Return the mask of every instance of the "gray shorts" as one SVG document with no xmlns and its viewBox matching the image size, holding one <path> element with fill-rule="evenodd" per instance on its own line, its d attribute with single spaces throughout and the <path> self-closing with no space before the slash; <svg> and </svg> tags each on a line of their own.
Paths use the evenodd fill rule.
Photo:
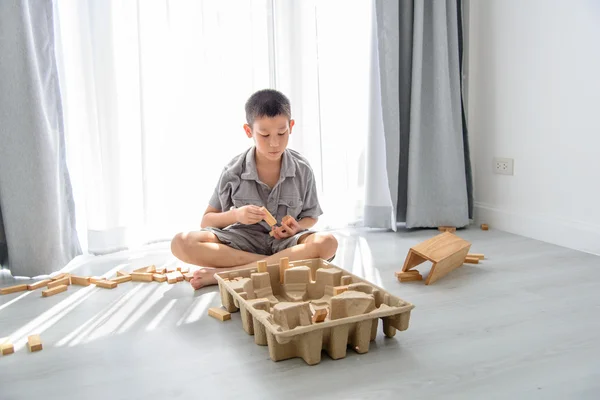
<svg viewBox="0 0 600 400">
<path fill-rule="evenodd" d="M 315 233 L 314 231 L 308 230 L 304 230 L 289 238 L 279 240 L 269 236 L 269 233 L 262 230 L 250 229 L 239 227 L 230 227 L 222 229 L 208 227 L 201 230 L 211 232 L 216 235 L 220 242 L 226 245 L 236 249 L 256 254 L 260 254 L 268 256 L 279 252 L 283 250 L 297 245 L 300 238 L 305 235 Z"/>
</svg>

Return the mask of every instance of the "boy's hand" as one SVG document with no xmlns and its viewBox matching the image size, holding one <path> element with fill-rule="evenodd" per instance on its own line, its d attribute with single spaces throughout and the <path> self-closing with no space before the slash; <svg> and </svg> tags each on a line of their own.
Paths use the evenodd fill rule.
<svg viewBox="0 0 600 400">
<path fill-rule="evenodd" d="M 277 239 L 283 239 L 291 237 L 298 233 L 302 229 L 296 220 L 292 217 L 288 217 L 283 219 L 280 227 L 272 226 L 273 233 L 273 237 Z"/>
<path fill-rule="evenodd" d="M 252 205 L 248 205 L 238 208 L 234 209 L 236 220 L 237 222 L 248 225 L 255 224 L 259 222 L 264 219 L 265 215 L 263 211 L 261 211 L 260 207 Z"/>
</svg>

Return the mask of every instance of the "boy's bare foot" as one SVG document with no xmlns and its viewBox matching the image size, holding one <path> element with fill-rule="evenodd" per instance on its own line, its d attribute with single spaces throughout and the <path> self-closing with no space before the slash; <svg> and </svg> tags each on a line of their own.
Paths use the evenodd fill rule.
<svg viewBox="0 0 600 400">
<path fill-rule="evenodd" d="M 216 268 L 202 268 L 196 271 L 195 270 L 193 277 L 190 282 L 195 291 L 203 287 L 211 285 L 216 285 L 217 281 L 214 275 L 219 270 Z"/>
</svg>

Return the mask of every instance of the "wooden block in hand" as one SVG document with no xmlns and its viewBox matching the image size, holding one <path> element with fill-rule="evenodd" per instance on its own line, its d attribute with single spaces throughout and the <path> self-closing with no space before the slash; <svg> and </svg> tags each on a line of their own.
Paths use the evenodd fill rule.
<svg viewBox="0 0 600 400">
<path fill-rule="evenodd" d="M 3 356 L 7 355 L 15 353 L 14 352 L 14 345 L 10 342 L 8 337 L 4 338 L 0 338 L 0 352 Z"/>
<path fill-rule="evenodd" d="M 9 294 L 28 290 L 28 284 L 20 284 L 22 285 L 10 286 L 12 287 L 7 287 L 0 289 L 0 294 L 4 295 L 5 294 Z"/>
<path fill-rule="evenodd" d="M 28 336 L 28 341 L 27 346 L 30 352 L 34 352 L 41 351 L 43 348 L 40 336 L 38 335 L 32 335 Z"/>
<path fill-rule="evenodd" d="M 51 282 L 47 284 L 48 289 L 51 289 L 58 286 L 65 285 L 71 285 L 71 280 L 70 276 L 66 276 L 58 280 L 56 280 Z"/>
<path fill-rule="evenodd" d="M 227 311 L 221 308 L 220 308 L 212 307 L 214 308 L 209 308 L 208 313 L 208 315 L 217 319 L 221 321 L 230 320 L 231 318 L 231 314 Z"/>
<path fill-rule="evenodd" d="M 125 276 L 120 276 L 112 279 L 109 281 L 117 282 L 115 283 L 120 284 L 126 282 L 133 280 L 132 279 L 131 275 L 123 275 Z"/>
<path fill-rule="evenodd" d="M 261 207 L 261 212 L 262 210 L 265 214 L 264 220 L 266 221 L 269 226 L 273 226 L 277 224 L 277 221 L 273 216 L 265 207 Z"/>
<path fill-rule="evenodd" d="M 48 285 L 48 284 L 53 281 L 50 279 L 46 279 L 33 284 L 28 285 L 27 289 L 30 290 L 35 290 Z"/>
<path fill-rule="evenodd" d="M 340 294 L 348 290 L 348 286 L 346 285 L 342 286 L 339 286 L 333 287 L 333 295 L 335 296 Z"/>
<path fill-rule="evenodd" d="M 154 275 L 153 273 L 153 280 L 157 282 L 163 282 L 167 281 L 167 279 L 166 275 L 162 274 L 155 273 Z"/>
<path fill-rule="evenodd" d="M 131 274 L 132 280 L 133 281 L 152 282 L 153 280 L 153 273 L 141 272 L 135 272 Z"/>
<path fill-rule="evenodd" d="M 53 287 L 53 288 L 42 291 L 42 297 L 49 297 L 59 293 L 63 292 L 67 290 L 67 285 L 58 285 L 60 286 Z"/>
<path fill-rule="evenodd" d="M 71 283 L 72 285 L 85 286 L 89 286 L 91 283 L 91 278 L 89 277 L 83 277 L 79 276 L 71 275 Z"/>
</svg>

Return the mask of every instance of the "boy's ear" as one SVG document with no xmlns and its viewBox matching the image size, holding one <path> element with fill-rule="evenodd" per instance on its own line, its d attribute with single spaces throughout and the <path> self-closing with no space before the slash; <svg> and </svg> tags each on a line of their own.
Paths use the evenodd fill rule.
<svg viewBox="0 0 600 400">
<path fill-rule="evenodd" d="M 244 128 L 245 131 L 248 138 L 252 138 L 252 130 L 249 124 L 244 124 L 243 128 Z"/>
<path fill-rule="evenodd" d="M 292 129 L 295 124 L 295 122 L 292 118 L 289 123 L 289 126 L 290 134 L 292 133 Z"/>
</svg>

